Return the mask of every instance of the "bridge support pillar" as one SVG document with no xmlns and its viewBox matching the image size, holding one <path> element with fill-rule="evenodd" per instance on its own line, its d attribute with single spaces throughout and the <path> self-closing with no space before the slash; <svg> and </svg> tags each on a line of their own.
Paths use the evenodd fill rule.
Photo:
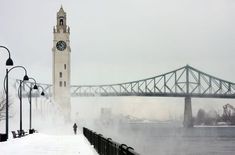
<svg viewBox="0 0 235 155">
<path fill-rule="evenodd" d="M 185 128 L 188 128 L 193 127 L 193 122 L 192 113 L 191 98 L 192 97 L 187 96 L 189 97 L 185 97 L 185 101 L 184 116 L 184 120 L 183 124 Z"/>
</svg>

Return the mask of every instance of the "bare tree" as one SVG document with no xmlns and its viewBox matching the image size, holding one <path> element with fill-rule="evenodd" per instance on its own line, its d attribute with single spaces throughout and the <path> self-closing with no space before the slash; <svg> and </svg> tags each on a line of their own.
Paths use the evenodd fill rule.
<svg viewBox="0 0 235 155">
<path fill-rule="evenodd" d="M 5 120 L 6 116 L 6 111 L 5 113 L 6 109 L 6 102 L 5 93 L 1 92 L 0 93 L 0 121 Z M 8 106 L 9 108 L 12 104 L 12 100 L 10 99 L 12 99 L 10 95 L 9 97 L 9 101 Z M 12 117 L 9 113 L 9 118 Z"/>
<path fill-rule="evenodd" d="M 6 103 L 5 94 L 4 93 L 0 93 L 0 121 L 4 120 L 5 118 Z"/>
</svg>

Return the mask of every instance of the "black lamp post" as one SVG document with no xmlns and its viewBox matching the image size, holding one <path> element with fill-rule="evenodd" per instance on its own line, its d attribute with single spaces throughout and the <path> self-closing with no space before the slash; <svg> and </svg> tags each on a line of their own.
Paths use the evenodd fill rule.
<svg viewBox="0 0 235 155">
<path fill-rule="evenodd" d="M 6 92 L 6 132 L 5 130 L 6 134 L 6 138 L 5 136 L 6 139 L 5 140 L 9 139 L 8 138 L 8 89 Z M 13 60 L 11 59 L 10 52 L 8 48 L 4 46 L 0 46 L 0 48 L 5 48 L 3 49 L 7 50 L 9 57 L 6 62 L 6 66 L 13 66 Z M 6 69 L 6 74 L 8 71 L 8 69 Z M 7 89 L 8 87 L 8 82 L 7 84 Z"/>
<path fill-rule="evenodd" d="M 34 132 L 36 130 L 32 129 L 32 84 L 30 87 L 29 97 L 30 111 L 30 125 L 29 132 L 30 134 Z M 33 88 L 34 89 L 36 89 L 35 85 L 36 86 L 37 86 L 37 90 L 38 88 L 42 88 L 41 96 L 44 96 L 45 95 L 44 90 L 44 88 L 42 86 L 38 85 L 38 86 L 35 84 Z"/>
<path fill-rule="evenodd" d="M 16 68 L 20 68 L 24 69 L 25 73 L 25 76 L 23 77 L 23 81 L 26 81 L 30 79 L 28 78 L 26 69 L 22 66 L 15 66 L 11 68 L 9 69 L 10 70 L 6 69 L 6 75 L 4 79 L 4 89 L 6 93 L 6 130 L 7 140 L 8 138 L 8 132 L 9 128 L 8 130 L 9 123 L 8 125 L 9 118 L 8 113 L 9 115 L 8 108 L 8 104 L 9 106 L 8 101 L 8 88 L 9 90 L 8 85 L 8 76 L 9 72 Z M 22 101 L 20 101 L 20 108 L 22 108 Z M 22 83 L 23 82 L 20 82 L 20 86 Z M 22 117 L 22 113 L 21 116 Z M 22 122 L 22 118 L 21 119 Z"/>
<path fill-rule="evenodd" d="M 9 57 L 6 62 L 6 66 L 13 66 L 13 60 L 11 58 L 9 49 L 7 47 L 3 46 L 0 45 L 0 48 L 2 48 L 6 49 L 9 55 Z"/>
<path fill-rule="evenodd" d="M 23 122 L 22 117 L 22 85 L 25 80 L 20 80 L 20 84 L 18 90 L 18 95 L 20 102 L 20 133 L 23 134 L 22 129 L 22 120 Z M 36 84 L 36 80 L 33 78 L 28 78 L 30 81 L 30 79 L 34 80 L 34 84 L 33 88 L 31 83 L 30 86 L 30 95 L 32 90 L 33 89 L 38 89 L 37 85 Z M 30 102 L 30 109 L 31 107 L 31 100 Z M 30 115 L 30 120 L 31 118 L 31 114 Z M 31 113 L 31 109 L 30 112 Z M 29 122 L 31 123 L 31 121 Z M 31 126 L 31 124 L 29 125 Z"/>
<path fill-rule="evenodd" d="M 36 80 L 33 78 L 28 78 L 34 80 L 34 85 L 32 88 L 32 82 L 30 85 L 29 96 L 27 97 L 29 97 L 30 111 L 29 116 L 30 114 L 29 119 L 29 133 L 32 133 L 32 90 L 35 89 L 35 90 L 39 88 L 38 87 L 36 84 Z"/>
</svg>

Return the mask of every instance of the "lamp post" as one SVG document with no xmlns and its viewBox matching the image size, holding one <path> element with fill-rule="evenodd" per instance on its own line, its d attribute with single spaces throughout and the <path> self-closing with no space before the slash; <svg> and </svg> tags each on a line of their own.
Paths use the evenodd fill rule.
<svg viewBox="0 0 235 155">
<path fill-rule="evenodd" d="M 8 109 L 8 88 L 9 90 L 8 85 L 8 75 L 10 72 L 11 71 L 16 68 L 20 68 L 24 69 L 25 73 L 24 78 L 23 76 L 23 81 L 26 81 L 30 79 L 28 78 L 26 69 L 22 66 L 15 66 L 11 68 L 9 69 L 10 70 L 6 69 L 6 75 L 4 79 L 4 89 L 6 93 L 6 130 L 7 140 L 8 138 L 8 131 L 9 129 L 8 128 L 9 124 L 8 123 L 9 119 L 8 112 L 9 114 Z M 19 103 L 22 104 L 22 103 L 23 102 Z M 21 86 L 21 81 L 20 84 Z M 22 105 L 21 106 L 22 108 Z"/>
<path fill-rule="evenodd" d="M 5 130 L 6 134 L 6 138 L 5 136 L 6 139 L 5 140 L 9 139 L 8 138 L 8 89 L 7 89 L 5 92 L 6 94 L 6 123 L 5 121 L 6 125 L 6 132 Z M 8 48 L 4 46 L 1 46 L 0 44 L 0 48 L 5 48 L 3 49 L 7 50 L 9 57 L 6 62 L 6 66 L 13 66 L 13 60 L 11 58 L 10 52 Z M 7 74 L 7 86 L 6 87 L 8 88 L 8 76 Z M 8 71 L 8 69 L 6 69 L 6 74 Z"/>
<path fill-rule="evenodd" d="M 45 92 L 44 94 L 45 91 L 44 88 L 40 85 L 38 87 L 42 89 L 41 96 L 45 96 Z"/>
<path fill-rule="evenodd" d="M 30 106 L 29 119 L 29 132 L 30 134 L 33 133 L 31 126 L 32 127 L 32 104 L 31 105 L 32 99 L 31 101 L 32 95 L 32 90 L 34 89 L 38 89 L 38 87 L 35 79 L 30 77 L 29 80 L 32 79 L 34 81 L 34 85 L 33 87 L 31 82 L 29 88 L 29 93 L 28 97 Z M 18 90 L 18 96 L 20 100 L 20 132 L 22 132 L 22 83 L 25 81 L 20 80 L 20 84 Z"/>
<path fill-rule="evenodd" d="M 30 87 L 29 97 L 30 111 L 30 123 L 29 134 L 31 134 L 36 131 L 33 129 L 32 128 L 32 84 Z M 37 89 L 40 88 L 42 88 L 41 96 L 44 96 L 45 95 L 43 87 L 39 85 L 38 86 L 35 84 L 33 88 L 34 90 L 36 87 L 35 86 L 37 86 Z"/>
<path fill-rule="evenodd" d="M 1 46 L 0 44 L 0 48 L 3 48 L 7 50 L 9 57 L 6 62 L 6 66 L 13 66 L 13 60 L 11 58 L 10 52 L 8 48 L 4 46 Z"/>
<path fill-rule="evenodd" d="M 22 80 L 20 80 L 20 84 L 18 88 L 18 97 L 20 101 L 20 134 L 23 134 L 22 129 L 22 120 L 23 122 L 22 117 L 22 85 L 24 81 Z"/>
<path fill-rule="evenodd" d="M 34 80 L 34 85 L 32 88 L 32 83 L 30 84 L 29 97 L 28 95 L 29 99 L 30 108 L 29 119 L 29 133 L 31 133 L 32 129 L 32 90 L 34 89 L 38 89 L 38 86 L 36 84 L 36 80 L 33 78 L 28 78 Z"/>
</svg>

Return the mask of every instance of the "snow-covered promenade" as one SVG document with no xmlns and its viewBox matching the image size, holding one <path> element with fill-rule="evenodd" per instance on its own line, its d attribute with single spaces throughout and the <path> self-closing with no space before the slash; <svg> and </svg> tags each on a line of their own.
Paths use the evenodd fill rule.
<svg viewBox="0 0 235 155">
<path fill-rule="evenodd" d="M 0 143 L 0 154 L 3 155 L 98 155 L 91 145 L 89 143 L 85 137 L 81 134 L 75 135 L 54 135 L 38 133 L 33 134 L 25 136 L 25 137 L 13 139 L 10 139 L 6 142 L 4 142 Z"/>
</svg>

